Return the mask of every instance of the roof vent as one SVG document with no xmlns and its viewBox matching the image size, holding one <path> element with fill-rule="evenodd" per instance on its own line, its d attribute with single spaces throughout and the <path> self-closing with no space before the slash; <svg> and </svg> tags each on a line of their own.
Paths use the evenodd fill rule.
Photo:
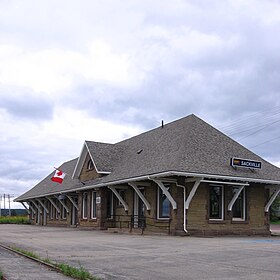
<svg viewBox="0 0 280 280">
<path fill-rule="evenodd" d="M 162 129 L 164 126 L 164 121 L 162 120 L 161 125 Z"/>
<path fill-rule="evenodd" d="M 142 154 L 140 153 L 144 150 L 142 149 L 141 149 L 137 151 L 137 154 Z"/>
</svg>

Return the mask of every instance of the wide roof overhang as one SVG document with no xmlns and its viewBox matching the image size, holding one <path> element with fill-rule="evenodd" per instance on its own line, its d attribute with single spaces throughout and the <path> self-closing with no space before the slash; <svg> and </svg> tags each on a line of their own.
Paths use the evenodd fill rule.
<svg viewBox="0 0 280 280">
<path fill-rule="evenodd" d="M 230 176 L 224 175 L 210 174 L 196 173 L 180 171 L 167 171 L 163 172 L 138 176 L 122 179 L 105 182 L 96 183 L 92 183 L 84 186 L 70 189 L 57 191 L 43 194 L 38 196 L 32 196 L 23 198 L 19 200 L 15 199 L 14 201 L 18 202 L 25 201 L 36 198 L 49 196 L 58 194 L 75 192 L 87 190 L 97 188 L 116 185 L 122 184 L 126 184 L 131 182 L 149 180 L 160 178 L 176 176 L 179 177 L 212 179 L 213 180 L 218 180 L 235 182 L 256 183 L 270 185 L 280 185 L 280 180 L 259 179 L 255 178 L 245 177 Z"/>
</svg>

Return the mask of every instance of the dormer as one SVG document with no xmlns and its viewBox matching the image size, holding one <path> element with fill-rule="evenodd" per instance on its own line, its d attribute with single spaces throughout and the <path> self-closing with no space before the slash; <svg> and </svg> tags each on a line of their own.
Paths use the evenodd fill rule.
<svg viewBox="0 0 280 280">
<path fill-rule="evenodd" d="M 113 144 L 102 143 L 89 141 L 85 141 L 84 145 L 83 145 L 81 153 L 78 160 L 72 177 L 84 181 L 93 180 L 109 174 L 111 173 L 112 169 L 112 159 L 111 152 L 113 148 Z"/>
</svg>

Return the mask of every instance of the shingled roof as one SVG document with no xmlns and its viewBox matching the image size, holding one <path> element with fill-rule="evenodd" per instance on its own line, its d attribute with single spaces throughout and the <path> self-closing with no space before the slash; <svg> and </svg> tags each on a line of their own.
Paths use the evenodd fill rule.
<svg viewBox="0 0 280 280">
<path fill-rule="evenodd" d="M 107 171 L 109 174 L 101 178 L 87 182 L 87 185 L 94 186 L 109 184 L 122 180 L 127 180 L 144 176 L 152 175 L 170 171 L 183 172 L 190 174 L 202 174 L 206 177 L 211 175 L 227 177 L 239 179 L 256 179 L 260 182 L 272 181 L 280 185 L 280 169 L 263 159 L 210 125 L 194 115 L 190 115 L 183 118 L 115 144 L 109 144 L 87 141 L 85 142 L 98 170 Z M 253 172 L 249 169 L 241 168 L 235 169 L 229 165 L 231 157 L 243 158 L 262 162 L 262 168 Z M 32 189 L 17 199 L 19 200 L 25 197 L 45 194 L 58 187 L 51 185 L 50 180 L 52 173 Z M 64 191 L 85 186 L 79 184 L 78 179 L 72 179 L 67 175 L 68 179 L 59 187 L 59 191 Z M 73 172 L 77 159 L 64 164 L 67 168 Z M 64 165 L 61 166 L 63 171 Z"/>
<path fill-rule="evenodd" d="M 198 174 L 227 176 L 231 177 L 250 178 L 264 180 L 280 181 L 280 169 L 260 157 L 199 118 L 194 115 L 191 115 L 139 135 L 120 142 L 115 144 L 119 149 L 119 158 L 116 154 L 113 164 L 112 171 L 108 176 L 104 177 L 103 181 L 108 182 L 164 172 L 171 171 L 177 171 Z M 248 169 L 235 169 L 230 166 L 230 158 L 236 157 L 254 160 L 262 162 L 262 169 L 253 172 Z"/>
<path fill-rule="evenodd" d="M 17 198 L 16 201 L 23 201 L 26 199 L 38 197 L 42 197 L 47 195 L 58 194 L 61 192 L 70 191 L 71 189 L 75 189 L 84 185 L 76 179 L 72 179 L 72 174 L 76 165 L 78 158 L 69 161 L 62 164 L 59 168 L 61 170 L 66 174 L 62 184 L 59 184 L 52 181 L 51 180 L 55 172 L 55 170 L 51 173 L 31 189 L 26 192 Z"/>
<path fill-rule="evenodd" d="M 116 164 L 116 162 L 119 158 L 123 156 L 123 148 L 115 144 L 102 143 L 98 142 L 88 141 L 84 141 L 87 146 L 96 166 L 97 170 L 104 172 L 112 172 Z"/>
</svg>

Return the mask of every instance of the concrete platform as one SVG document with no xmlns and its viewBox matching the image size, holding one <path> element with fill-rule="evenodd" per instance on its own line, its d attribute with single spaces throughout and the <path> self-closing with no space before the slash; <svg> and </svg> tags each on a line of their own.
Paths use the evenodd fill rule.
<svg viewBox="0 0 280 280">
<path fill-rule="evenodd" d="M 0 225 L 0 242 L 9 245 L 17 246 L 36 253 L 43 257 L 48 257 L 59 262 L 65 262 L 77 266 L 82 265 L 94 275 L 106 279 L 128 279 L 132 280 L 141 279 L 159 279 L 163 280 L 200 279 L 244 279 L 248 280 L 279 279 L 280 271 L 280 237 L 218 237 L 208 238 L 161 236 L 144 236 L 108 233 L 103 231 L 85 230 L 70 228 L 59 228 L 24 225 Z"/>
<path fill-rule="evenodd" d="M 280 235 L 280 225 L 272 225 L 271 224 L 270 229 L 273 235 Z"/>
</svg>

